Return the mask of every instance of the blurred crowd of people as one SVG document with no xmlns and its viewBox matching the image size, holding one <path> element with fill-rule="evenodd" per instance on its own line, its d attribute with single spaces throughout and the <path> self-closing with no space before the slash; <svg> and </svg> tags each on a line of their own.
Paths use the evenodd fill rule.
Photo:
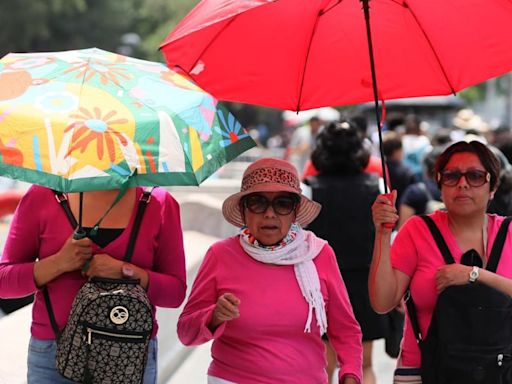
<svg viewBox="0 0 512 384">
<path fill-rule="evenodd" d="M 387 180 L 391 189 L 396 189 L 398 194 L 397 204 L 400 209 L 400 217 L 399 226 L 414 214 L 428 213 L 442 206 L 440 194 L 433 176 L 433 166 L 440 153 L 452 143 L 463 140 L 467 141 L 476 140 L 488 145 L 500 160 L 502 172 L 499 189 L 489 208 L 489 212 L 504 215 L 512 215 L 512 135 L 509 127 L 504 125 L 492 130 L 490 125 L 471 109 L 460 109 L 452 121 L 452 127 L 440 128 L 435 131 L 429 131 L 429 122 L 421 119 L 415 114 L 390 113 L 383 124 L 383 147 L 388 175 Z M 288 137 L 284 157 L 295 165 L 304 180 L 319 173 L 311 163 L 311 156 L 319 140 L 318 134 L 330 123 L 314 114 L 306 123 L 293 129 Z M 370 156 L 364 171 L 383 177 L 377 133 L 368 134 L 368 122 L 362 114 L 347 117 L 357 128 L 363 144 Z"/>
</svg>

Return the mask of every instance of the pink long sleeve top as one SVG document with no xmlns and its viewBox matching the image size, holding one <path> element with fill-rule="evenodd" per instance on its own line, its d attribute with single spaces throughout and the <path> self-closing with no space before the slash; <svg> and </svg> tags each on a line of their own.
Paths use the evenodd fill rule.
<svg viewBox="0 0 512 384">
<path fill-rule="evenodd" d="M 408 220 L 398 233 L 391 248 L 391 261 L 393 268 L 400 270 L 411 278 L 410 289 L 416 308 L 419 326 L 422 335 L 427 335 L 433 313 L 437 300 L 438 294 L 436 290 L 435 277 L 437 270 L 446 264 L 427 226 L 420 217 L 415 216 Z M 401 365 L 405 367 L 421 367 L 421 355 L 408 314 L 407 319 L 401 353 Z M 448 216 L 446 211 L 437 211 L 430 215 L 438 227 L 456 263 L 460 263 L 463 254 L 448 224 Z M 512 279 L 512 226 L 510 226 L 496 273 L 507 278 Z M 486 253 L 488 259 L 500 226 L 505 218 L 489 213 L 488 217 Z"/>
<path fill-rule="evenodd" d="M 51 190 L 38 186 L 32 186 L 21 201 L 15 213 L 0 262 L 0 297 L 5 298 L 23 297 L 35 292 L 31 330 L 32 336 L 39 339 L 54 339 L 55 336 L 50 323 L 42 292 L 35 286 L 33 269 L 36 262 L 58 252 L 62 246 L 74 231 L 63 209 L 55 198 Z M 178 204 L 165 190 L 156 188 L 153 192 L 145 212 L 135 246 L 131 262 L 147 271 L 149 275 L 148 296 L 153 306 L 154 327 L 153 337 L 158 330 L 155 317 L 155 306 L 168 307 L 178 307 L 184 299 L 186 290 L 185 263 L 183 241 Z M 57 323 L 61 330 L 65 326 L 75 295 L 86 280 L 78 270 L 61 275 L 47 284 Z M 133 211 L 129 223 L 120 236 L 103 248 L 93 245 L 93 253 L 105 253 L 117 259 L 123 259 L 135 217 L 137 204 L 142 193 L 142 188 L 137 188 Z"/>
<path fill-rule="evenodd" d="M 308 305 L 302 295 L 296 279 L 293 266 L 264 264 L 253 259 L 242 249 L 237 236 L 215 243 L 208 251 L 197 275 L 188 301 L 178 321 L 178 336 L 184 345 L 197 345 L 213 339 L 211 354 L 213 359 L 208 371 L 209 375 L 237 383 L 250 384 L 323 384 L 327 383 L 325 352 L 314 315 L 310 333 L 304 332 L 308 311 Z M 356 320 L 331 247 L 326 245 L 314 260 L 319 276 L 328 319 L 328 336 L 340 363 L 340 381 L 347 375 L 352 375 L 360 381 L 362 374 L 362 337 L 359 325 Z M 230 292 L 240 299 L 240 317 L 222 324 L 212 333 L 207 326 L 212 317 L 217 299 L 221 294 Z"/>
</svg>

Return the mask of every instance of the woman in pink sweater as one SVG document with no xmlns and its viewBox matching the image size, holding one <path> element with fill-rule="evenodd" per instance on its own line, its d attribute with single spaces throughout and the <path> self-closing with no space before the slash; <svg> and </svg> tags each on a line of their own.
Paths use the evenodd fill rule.
<svg viewBox="0 0 512 384">
<path fill-rule="evenodd" d="M 51 324 L 42 291 L 43 286 L 47 288 L 58 328 L 62 330 L 66 324 L 73 300 L 81 286 L 92 276 L 111 278 L 132 278 L 139 279 L 153 307 L 154 325 L 144 377 L 144 384 L 156 383 L 156 335 L 158 327 L 155 316 L 156 306 L 167 307 L 178 307 L 184 299 L 186 288 L 185 264 L 179 206 L 165 189 L 154 189 L 145 211 L 135 245 L 131 264 L 123 261 L 139 202 L 142 195 L 142 188 L 130 188 L 122 198 L 103 219 L 96 235 L 89 232 L 112 204 L 118 194 L 118 190 L 84 192 L 83 211 L 83 225 L 89 237 L 78 240 L 73 239 L 74 229 L 52 190 L 38 186 L 32 186 L 21 201 L 14 216 L 0 262 L 0 297 L 23 297 L 35 292 L 28 359 L 28 383 L 42 384 L 67 383 L 71 382 L 58 374 L 55 365 L 56 337 Z M 79 205 L 78 194 L 69 194 L 67 198 L 73 214 L 78 217 Z"/>
<path fill-rule="evenodd" d="M 420 343 L 428 341 L 431 321 L 440 295 L 445 295 L 456 286 L 465 286 L 477 283 L 487 286 L 512 297 L 512 226 L 507 229 L 503 250 L 495 272 L 476 265 L 487 266 L 500 227 L 504 221 L 504 217 L 486 214 L 486 209 L 496 190 L 500 167 L 498 160 L 486 146 L 476 141 L 455 143 L 446 149 L 436 162 L 435 175 L 446 209 L 428 215 L 438 229 L 455 263 L 447 264 L 424 220 L 415 215 L 402 226 L 391 247 L 390 242 L 392 228 L 381 225 L 385 223 L 396 223 L 398 216 L 394 206 L 396 191 L 391 202 L 387 196 L 379 196 L 373 206 L 373 217 L 376 230 L 375 244 L 369 284 L 371 303 L 377 312 L 384 313 L 398 306 L 408 287 L 413 298 L 420 334 L 424 336 Z M 396 383 L 422 384 L 433 371 L 421 366 L 423 360 L 409 312 L 407 312 L 407 319 L 401 351 L 395 376 Z M 446 370 L 436 383 L 470 383 L 459 372 Z M 477 319 L 464 319 L 459 328 L 466 327 Z M 476 262 L 465 262 L 466 256 L 476 255 Z M 434 327 L 434 338 L 438 335 Z M 449 378 L 456 375 L 458 380 Z"/>
<path fill-rule="evenodd" d="M 362 357 L 361 330 L 355 318 L 331 247 L 323 240 L 300 228 L 312 221 L 319 212 L 321 206 L 301 194 L 297 171 L 289 162 L 268 158 L 256 161 L 245 171 L 240 192 L 228 197 L 223 204 L 223 213 L 226 220 L 241 229 L 239 235 L 217 242 L 208 251 L 194 283 L 191 294 L 178 322 L 178 336 L 185 345 L 198 345 L 213 339 L 211 364 L 208 371 L 208 384 L 323 384 L 327 383 L 325 352 L 321 336 L 327 333 L 337 354 L 340 365 L 339 383 L 352 384 L 361 383 Z"/>
</svg>

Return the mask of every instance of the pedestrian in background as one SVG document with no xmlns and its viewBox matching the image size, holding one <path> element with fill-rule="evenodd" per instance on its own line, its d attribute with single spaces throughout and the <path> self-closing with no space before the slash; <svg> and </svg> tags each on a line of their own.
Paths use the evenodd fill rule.
<svg viewBox="0 0 512 384">
<path fill-rule="evenodd" d="M 438 157 L 440 156 L 444 149 L 443 147 L 433 147 L 425 156 L 422 161 L 424 173 L 423 174 L 423 180 L 413 184 L 407 187 L 397 205 L 399 214 L 398 229 L 411 217 L 415 215 L 428 214 L 432 213 L 438 209 L 445 208 L 442 202 L 441 193 L 435 179 L 435 165 Z"/>
<path fill-rule="evenodd" d="M 388 174 L 390 187 L 397 190 L 398 202 L 400 202 L 406 188 L 417 181 L 415 176 L 411 170 L 403 164 L 403 150 L 402 141 L 399 135 L 395 132 L 385 132 L 383 138 L 383 151 L 385 158 Z"/>
<path fill-rule="evenodd" d="M 376 382 L 372 366 L 372 351 L 373 341 L 387 336 L 389 323 L 387 315 L 378 315 L 370 306 L 367 283 L 372 254 L 372 245 L 374 237 L 374 229 L 371 217 L 371 205 L 379 193 L 379 179 L 377 175 L 364 172 L 369 160 L 370 153 L 365 145 L 356 125 L 350 121 L 344 120 L 338 123 L 330 123 L 319 134 L 316 147 L 312 155 L 312 163 L 320 174 L 307 178 L 305 182 L 311 187 L 313 200 L 321 204 L 323 208 L 319 215 L 307 228 L 317 235 L 327 240 L 334 250 L 338 266 L 346 286 L 355 316 L 362 329 L 363 351 L 363 383 L 372 384 Z M 328 373 L 331 377 L 336 366 L 335 357 L 328 343 Z"/>
<path fill-rule="evenodd" d="M 307 384 L 327 382 L 325 352 L 321 337 L 326 332 L 340 362 L 339 383 L 346 384 L 361 383 L 361 331 L 354 317 L 348 296 L 337 266 L 333 250 L 327 243 L 302 227 L 308 224 L 318 215 L 321 206 L 302 195 L 297 171 L 293 165 L 281 159 L 265 158 L 253 162 L 244 173 L 240 191 L 227 198 L 223 204 L 223 215 L 228 222 L 240 228 L 240 234 L 217 242 L 208 251 L 196 277 L 189 299 L 178 321 L 178 336 L 184 345 L 198 345 L 212 340 L 212 362 L 208 370 L 208 384 L 259 384 L 268 383 Z"/>
<path fill-rule="evenodd" d="M 323 121 L 318 117 L 313 115 L 308 122 L 308 123 L 295 129 L 291 137 L 288 149 L 288 159 L 296 168 L 300 175 L 304 172 L 306 164 L 310 157 L 315 145 L 316 137 L 322 127 Z"/>
</svg>

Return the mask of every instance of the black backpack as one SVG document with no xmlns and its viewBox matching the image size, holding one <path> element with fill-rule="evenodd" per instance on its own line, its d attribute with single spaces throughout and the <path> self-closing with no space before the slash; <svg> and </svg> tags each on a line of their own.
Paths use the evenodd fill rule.
<svg viewBox="0 0 512 384">
<path fill-rule="evenodd" d="M 147 357 L 148 347 L 153 327 L 152 307 L 145 291 L 136 279 L 110 279 L 93 277 L 83 285 L 75 297 L 66 326 L 61 334 L 57 326 L 52 308 L 48 291 L 44 289 L 44 296 L 51 323 L 57 338 L 56 367 L 60 374 L 74 382 L 97 384 L 131 384 L 142 383 Z M 145 208 L 150 198 L 151 192 L 145 191 L 141 197 L 124 259 L 128 263 L 131 258 Z M 74 228 L 77 224 L 71 212 L 66 197 L 57 193 L 57 197 Z"/>
<path fill-rule="evenodd" d="M 412 327 L 421 351 L 421 374 L 423 384 L 489 384 L 512 383 L 512 298 L 502 292 L 482 284 L 475 283 L 459 286 L 449 286 L 438 297 L 426 338 L 422 340 L 412 296 L 406 301 Z M 510 223 L 510 218 L 505 218 L 496 237 L 486 269 L 492 272 L 496 272 Z M 439 230 L 432 219 L 427 216 L 421 216 L 428 226 L 447 264 L 451 264 L 455 262 Z"/>
</svg>

